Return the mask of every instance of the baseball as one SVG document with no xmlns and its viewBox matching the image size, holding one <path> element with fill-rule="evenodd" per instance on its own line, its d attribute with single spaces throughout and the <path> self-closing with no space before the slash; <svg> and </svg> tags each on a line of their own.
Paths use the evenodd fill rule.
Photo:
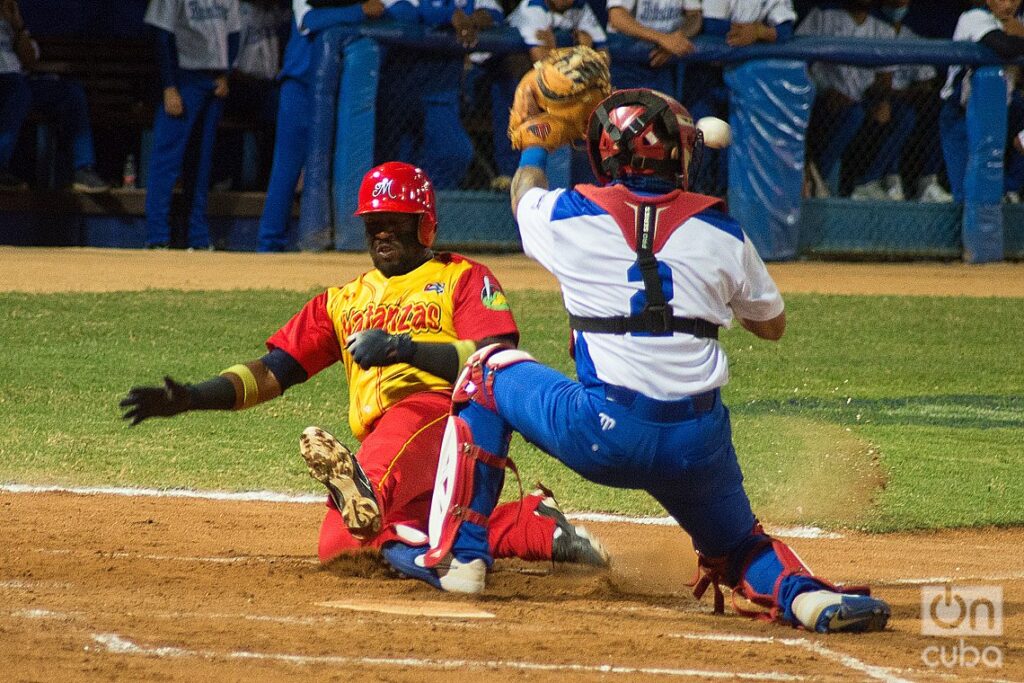
<svg viewBox="0 0 1024 683">
<path fill-rule="evenodd" d="M 730 125 L 725 121 L 719 118 L 710 116 L 699 119 L 696 124 L 697 129 L 701 131 L 703 135 L 705 145 L 710 148 L 719 149 L 724 148 L 730 145 L 732 138 Z"/>
</svg>

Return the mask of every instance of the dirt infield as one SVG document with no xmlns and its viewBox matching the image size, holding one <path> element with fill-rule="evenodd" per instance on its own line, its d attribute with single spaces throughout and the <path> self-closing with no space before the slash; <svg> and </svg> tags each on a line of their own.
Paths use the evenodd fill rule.
<svg viewBox="0 0 1024 683">
<path fill-rule="evenodd" d="M 823 637 L 741 618 L 711 615 L 710 602 L 696 603 L 684 585 L 693 575 L 692 557 L 680 533 L 671 527 L 620 523 L 587 524 L 608 543 L 616 562 L 607 572 L 509 561 L 497 562 L 485 597 L 471 600 L 444 595 L 415 582 L 394 580 L 374 556 L 355 557 L 325 570 L 315 562 L 315 538 L 323 507 L 311 504 L 57 493 L 16 493 L 0 488 L 0 680 L 389 680 L 671 680 L 675 679 L 812 680 L 1024 680 L 1024 569 L 1020 561 L 1024 535 L 1019 528 L 867 536 L 844 531 L 839 538 L 797 538 L 790 542 L 821 574 L 849 583 L 870 582 L 895 608 L 889 631 L 865 636 Z M 367 257 L 332 254 L 263 256 L 241 254 L 0 249 L 0 291 L 100 291 L 154 287 L 201 289 L 264 287 L 310 288 L 341 282 L 366 267 Z M 784 291 L 993 296 L 1024 296 L 1024 265 L 966 266 L 955 264 L 884 265 L 799 263 L 770 267 Z M 1004 635 L 956 639 L 921 635 L 921 586 L 947 584 L 1001 586 L 1004 598 Z M 508 289 L 553 287 L 551 278 L 520 258 L 486 257 Z M 462 616 L 418 614 L 450 610 Z"/>
</svg>

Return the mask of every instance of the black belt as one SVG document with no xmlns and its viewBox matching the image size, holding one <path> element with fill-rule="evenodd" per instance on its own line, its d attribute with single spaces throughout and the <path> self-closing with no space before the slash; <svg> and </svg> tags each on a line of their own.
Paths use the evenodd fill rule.
<svg viewBox="0 0 1024 683">
<path fill-rule="evenodd" d="M 640 333 L 663 334 L 670 331 L 689 334 L 699 338 L 718 339 L 719 325 L 703 319 L 682 317 L 646 312 L 631 316 L 586 317 L 569 314 L 569 324 L 573 329 L 584 332 L 606 333 L 619 335 Z"/>
<path fill-rule="evenodd" d="M 605 399 L 609 402 L 628 408 L 635 417 L 653 422 L 670 423 L 690 420 L 709 412 L 715 407 L 719 399 L 720 389 L 715 389 L 670 401 L 653 399 L 631 389 L 606 383 L 603 387 Z"/>
</svg>

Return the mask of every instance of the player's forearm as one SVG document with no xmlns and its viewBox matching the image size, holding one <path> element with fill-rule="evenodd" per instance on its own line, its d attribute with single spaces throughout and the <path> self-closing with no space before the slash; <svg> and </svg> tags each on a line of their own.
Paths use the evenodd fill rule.
<svg viewBox="0 0 1024 683">
<path fill-rule="evenodd" d="M 478 342 L 471 340 L 459 340 L 451 343 L 437 342 L 413 342 L 413 355 L 409 363 L 415 367 L 449 382 L 454 383 L 467 359 L 483 342 Z M 511 340 L 501 339 L 506 342 Z"/>
<path fill-rule="evenodd" d="M 786 323 L 785 312 L 783 312 L 771 319 L 763 321 L 752 320 L 740 318 L 739 321 L 743 327 L 760 338 L 772 341 L 777 341 L 782 337 L 785 331 Z"/>
<path fill-rule="evenodd" d="M 546 165 L 547 152 L 542 147 L 530 147 L 522 151 L 520 165 L 513 177 L 510 189 L 511 207 L 515 218 L 521 198 L 529 190 L 535 188 L 548 189 L 548 183 L 545 169 Z"/>
<path fill-rule="evenodd" d="M 252 407 L 277 397 L 283 393 L 282 387 L 275 376 L 261 359 L 232 366 L 223 371 L 219 377 L 191 388 L 190 392 L 207 384 L 211 385 L 211 394 L 217 390 L 216 398 L 220 401 L 215 405 L 208 406 L 211 409 L 226 409 L 239 410 Z M 231 406 L 226 405 L 227 392 L 218 386 L 220 379 L 227 379 L 232 386 Z"/>
<path fill-rule="evenodd" d="M 624 35 L 643 40 L 656 44 L 663 34 L 660 32 L 642 25 L 628 12 L 624 9 L 620 7 L 609 8 L 608 20 L 609 26 Z"/>
</svg>

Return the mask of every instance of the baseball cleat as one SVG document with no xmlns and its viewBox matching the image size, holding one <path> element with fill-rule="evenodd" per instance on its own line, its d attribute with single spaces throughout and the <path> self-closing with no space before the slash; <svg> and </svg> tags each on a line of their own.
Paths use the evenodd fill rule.
<svg viewBox="0 0 1024 683">
<path fill-rule="evenodd" d="M 300 452 L 306 463 L 311 477 L 324 484 L 332 501 L 341 514 L 346 525 L 353 536 L 363 539 L 374 536 L 381 529 L 381 513 L 370 483 L 354 455 L 331 434 L 320 428 L 312 426 L 305 429 L 300 437 Z"/>
<path fill-rule="evenodd" d="M 609 554 L 600 541 L 589 534 L 585 527 L 575 526 L 569 522 L 558 506 L 557 501 L 548 494 L 537 506 L 535 513 L 553 519 L 556 524 L 552 545 L 552 561 L 605 567 L 609 565 Z M 544 489 L 533 494 L 550 493 Z"/>
<path fill-rule="evenodd" d="M 486 584 L 487 566 L 483 559 L 474 559 L 467 562 L 461 562 L 449 554 L 436 566 L 430 569 L 420 564 L 428 549 L 426 546 L 411 546 L 398 542 L 389 542 L 382 546 L 381 553 L 390 566 L 403 576 L 423 581 L 436 588 L 449 592 L 472 594 L 482 593 Z"/>
<path fill-rule="evenodd" d="M 821 590 L 798 595 L 793 604 L 794 612 L 804 627 L 819 633 L 854 633 L 880 631 L 884 629 L 891 614 L 890 607 L 882 600 L 865 595 L 836 593 L 832 591 Z"/>
</svg>

